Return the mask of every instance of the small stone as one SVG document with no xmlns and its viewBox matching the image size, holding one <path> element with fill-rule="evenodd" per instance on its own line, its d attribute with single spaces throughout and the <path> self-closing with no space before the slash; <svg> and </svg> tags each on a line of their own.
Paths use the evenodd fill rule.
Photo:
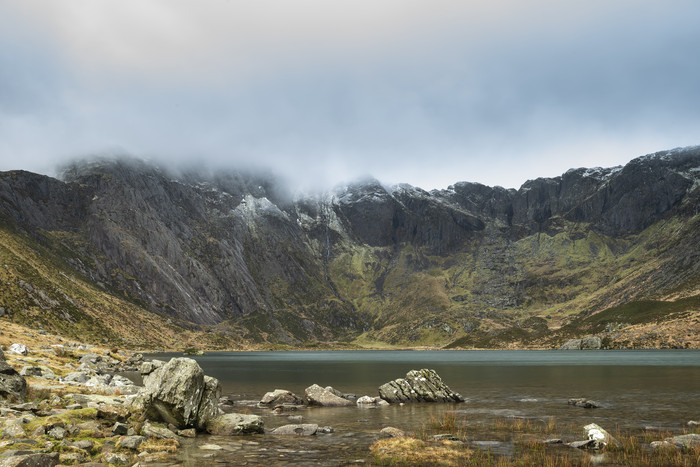
<svg viewBox="0 0 700 467">
<path fill-rule="evenodd" d="M 90 451 L 94 448 L 94 442 L 90 440 L 86 439 L 82 440 L 80 440 L 69 444 L 72 446 L 89 452 Z"/>
<path fill-rule="evenodd" d="M 105 461 L 110 464 L 123 465 L 127 465 L 129 462 L 128 458 L 124 454 L 118 453 L 109 453 L 104 456 Z"/>
<path fill-rule="evenodd" d="M 335 429 L 329 426 L 325 426 L 318 429 L 318 433 L 326 434 L 330 434 L 335 432 Z"/>
<path fill-rule="evenodd" d="M 189 428 L 191 429 L 186 429 L 177 431 L 177 435 L 188 438 L 195 438 L 196 436 L 196 430 L 193 428 Z"/>
<path fill-rule="evenodd" d="M 315 435 L 318 431 L 319 428 L 317 424 L 291 424 L 289 425 L 285 425 L 274 429 L 270 433 L 274 435 L 295 436 L 308 436 Z"/>
<path fill-rule="evenodd" d="M 125 424 L 120 422 L 116 422 L 112 428 L 112 433 L 117 436 L 126 435 L 128 431 L 129 426 Z"/>
<path fill-rule="evenodd" d="M 47 435 L 55 439 L 60 440 L 64 439 L 65 438 L 67 433 L 65 428 L 64 428 L 60 426 L 55 426 L 46 432 Z"/>
<path fill-rule="evenodd" d="M 138 449 L 138 447 L 147 439 L 143 436 L 128 436 L 121 438 L 117 445 L 118 447 L 123 448 L 134 450 Z"/>
<path fill-rule="evenodd" d="M 173 439 L 177 440 L 179 437 L 175 433 L 168 429 L 163 427 L 159 427 L 147 422 L 142 426 L 141 433 L 144 436 L 151 437 L 159 439 Z"/>
</svg>

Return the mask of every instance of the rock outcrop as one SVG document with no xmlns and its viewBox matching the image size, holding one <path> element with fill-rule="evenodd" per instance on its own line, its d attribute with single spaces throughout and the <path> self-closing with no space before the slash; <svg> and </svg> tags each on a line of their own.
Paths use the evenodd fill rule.
<svg viewBox="0 0 700 467">
<path fill-rule="evenodd" d="M 187 358 L 174 358 L 144 376 L 144 386 L 138 395 L 140 402 L 143 406 L 147 417 L 154 420 L 159 420 L 175 426 L 179 429 L 192 428 L 203 430 L 208 420 L 218 415 L 218 402 L 221 395 L 221 389 L 218 380 L 204 375 L 202 370 L 195 360 Z"/>
<path fill-rule="evenodd" d="M 434 370 L 426 369 L 412 370 L 407 373 L 405 378 L 400 378 L 385 384 L 379 387 L 379 394 L 381 398 L 390 403 L 421 402 L 463 402 L 465 399 L 459 394 L 451 390 Z"/>
</svg>

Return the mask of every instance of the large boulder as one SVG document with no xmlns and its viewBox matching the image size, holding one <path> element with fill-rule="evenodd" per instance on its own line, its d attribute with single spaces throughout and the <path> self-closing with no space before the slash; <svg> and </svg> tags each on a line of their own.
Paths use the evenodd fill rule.
<svg viewBox="0 0 700 467">
<path fill-rule="evenodd" d="M 463 402 L 464 398 L 459 394 L 453 391 L 446 385 L 442 381 L 440 377 L 434 370 L 428 369 L 423 369 L 419 370 L 412 370 L 407 373 L 405 378 L 400 378 L 385 384 L 379 387 L 379 393 L 380 397 L 390 403 L 417 402 Z"/>
<path fill-rule="evenodd" d="M 187 358 L 174 358 L 143 377 L 144 386 L 139 393 L 139 399 L 145 410 L 147 418 L 175 425 L 178 429 L 195 428 L 202 430 L 206 425 L 207 420 L 218 414 L 217 404 L 221 393 L 220 383 L 215 378 L 205 377 L 201 368 L 195 360 Z"/>
<path fill-rule="evenodd" d="M 354 406 L 355 402 L 344 398 L 337 395 L 327 389 L 323 388 L 316 384 L 315 384 L 305 389 L 305 393 L 310 405 L 329 406 L 333 407 L 350 406 Z"/>
<path fill-rule="evenodd" d="M 0 360 L 0 399 L 11 399 L 24 400 L 27 393 L 27 384 L 25 378 L 22 376 L 11 366 L 5 360 Z"/>
<path fill-rule="evenodd" d="M 226 436 L 233 435 L 259 433 L 264 433 L 264 424 L 262 418 L 257 415 L 232 413 L 222 415 L 209 419 L 206 424 L 206 431 L 211 434 L 216 435 L 222 435 Z"/>
</svg>

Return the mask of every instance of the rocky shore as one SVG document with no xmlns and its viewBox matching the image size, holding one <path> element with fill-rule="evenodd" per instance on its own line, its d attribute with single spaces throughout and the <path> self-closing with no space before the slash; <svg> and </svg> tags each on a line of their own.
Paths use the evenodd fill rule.
<svg viewBox="0 0 700 467">
<path fill-rule="evenodd" d="M 29 343 L 20 342 L 22 335 L 12 335 L 18 341 L 4 346 L 7 351 L 0 351 L 0 466 L 107 465 L 132 465 L 173 460 L 184 440 L 206 434 L 217 437 L 256 434 L 302 437 L 333 433 L 332 427 L 303 422 L 302 416 L 287 414 L 290 423 L 266 431 L 262 416 L 245 413 L 226 396 L 222 396 L 219 381 L 204 374 L 194 359 L 174 358 L 166 362 L 157 360 L 145 361 L 141 353 L 99 347 L 57 338 L 56 343 L 46 344 L 51 338 L 26 332 Z M 264 395 L 257 405 L 275 415 L 309 407 L 380 407 L 395 403 L 426 401 L 455 401 L 463 399 L 444 384 L 438 375 L 430 370 L 414 370 L 403 378 L 388 382 L 379 391 L 380 396 L 345 394 L 331 387 L 309 386 L 301 396 L 278 388 Z M 124 372 L 139 372 L 143 385 L 122 376 Z M 214 452 L 221 446 L 205 443 L 206 448 Z"/>
<path fill-rule="evenodd" d="M 134 465 L 171 463 L 180 461 L 194 449 L 196 459 L 207 460 L 238 450 L 254 457 L 259 441 L 273 437 L 282 455 L 314 456 L 299 444 L 283 441 L 330 435 L 340 446 L 349 434 L 337 434 L 333 426 L 323 426 L 306 420 L 314 407 L 336 407 L 340 410 L 388 407 L 419 402 L 463 403 L 464 397 L 450 389 L 435 371 L 427 369 L 409 371 L 404 377 L 389 381 L 378 388 L 377 395 L 348 394 L 329 386 L 311 385 L 300 395 L 285 389 L 272 389 L 259 400 L 251 402 L 259 413 L 283 417 L 285 424 L 272 423 L 272 427 L 265 427 L 266 417 L 249 413 L 244 404 L 222 394 L 219 381 L 205 374 L 195 360 L 186 357 L 146 361 L 140 353 L 55 339 L 53 344 L 50 336 L 22 341 L 22 335 L 13 334 L 11 343 L 3 343 L 4 352 L 0 351 L 0 466 L 107 465 Z M 450 460 L 481 452 L 478 443 L 460 431 L 458 424 L 439 424 L 440 431 L 427 437 L 425 427 L 416 427 L 413 433 L 386 424 L 365 441 L 378 462 L 400 462 L 428 449 L 450 466 Z M 566 439 L 548 436 L 533 437 L 532 448 L 536 452 L 542 446 L 564 446 L 590 452 L 622 450 L 628 444 L 600 426 L 588 423 L 580 438 Z M 689 432 L 681 435 L 661 437 L 645 444 L 645 450 L 657 451 L 700 452 L 700 437 L 695 426 L 688 425 Z M 582 398 L 572 398 L 567 403 L 583 412 L 600 410 L 597 402 Z M 120 374 L 125 372 L 138 374 L 134 381 Z M 369 450 L 356 461 L 366 463 Z"/>
</svg>

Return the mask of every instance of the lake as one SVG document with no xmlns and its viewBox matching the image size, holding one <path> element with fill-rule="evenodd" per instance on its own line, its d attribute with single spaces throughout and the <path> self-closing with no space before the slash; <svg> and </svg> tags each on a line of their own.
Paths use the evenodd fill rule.
<svg viewBox="0 0 700 467">
<path fill-rule="evenodd" d="M 376 396 L 378 385 L 402 377 L 411 369 L 430 368 L 436 370 L 445 383 L 468 400 L 460 404 L 418 404 L 371 409 L 347 408 L 308 408 L 299 412 L 305 422 L 334 427 L 333 434 L 300 439 L 265 436 L 227 438 L 204 436 L 186 444 L 181 455 L 183 465 L 199 465 L 208 456 L 217 461 L 234 465 L 239 464 L 316 464 L 334 465 L 353 460 L 368 460 L 368 446 L 377 438 L 376 433 L 386 425 L 417 432 L 432 417 L 439 417 L 447 411 L 456 411 L 461 423 L 487 426 L 496 419 L 517 417 L 544 422 L 553 418 L 559 424 L 583 425 L 594 422 L 609 429 L 658 429 L 679 431 L 687 421 L 700 419 L 700 350 L 634 350 L 630 351 L 294 351 L 272 352 L 218 352 L 194 357 L 207 374 L 220 380 L 224 394 L 230 394 L 244 410 L 264 416 L 266 429 L 288 424 L 286 417 L 271 414 L 269 409 L 260 409 L 250 402 L 259 400 L 264 393 L 281 387 L 303 396 L 305 388 L 313 384 L 333 387 L 345 393 Z M 511 448 L 509 440 L 485 431 L 481 440 L 497 452 L 507 454 Z M 567 400 L 574 397 L 593 399 L 602 405 L 597 409 L 584 409 L 568 405 Z M 224 450 L 211 454 L 196 448 L 204 442 L 221 444 Z M 165 360 L 183 354 L 159 354 L 151 357 Z"/>
</svg>

